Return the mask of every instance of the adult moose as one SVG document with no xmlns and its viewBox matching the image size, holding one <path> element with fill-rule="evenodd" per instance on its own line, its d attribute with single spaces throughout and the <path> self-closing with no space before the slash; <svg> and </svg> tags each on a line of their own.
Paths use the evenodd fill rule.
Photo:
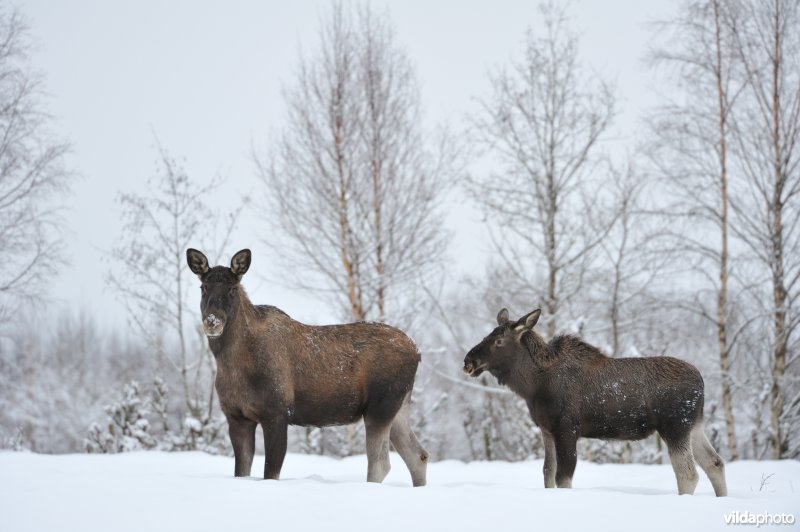
<svg viewBox="0 0 800 532">
<path fill-rule="evenodd" d="M 247 248 L 233 255 L 230 268 L 219 265 L 210 269 L 205 254 L 191 248 L 186 251 L 189 267 L 201 280 L 202 325 L 217 363 L 216 387 L 222 411 L 226 416 L 235 457 L 235 476 L 249 476 L 254 455 L 256 425 L 262 425 L 266 453 L 264 478 L 277 480 L 287 451 L 287 425 L 322 426 L 352 423 L 363 418 L 365 424 L 368 461 L 367 481 L 381 483 L 390 470 L 389 445 L 390 440 L 409 468 L 414 486 L 425 486 L 428 454 L 419 443 L 410 426 L 409 415 L 410 397 L 420 356 L 414 342 L 398 329 L 379 323 L 355 323 L 346 325 L 310 326 L 294 320 L 276 307 L 252 304 L 240 283 L 251 262 L 251 252 Z"/>
<path fill-rule="evenodd" d="M 656 430 L 666 443 L 677 480 L 679 494 L 692 494 L 698 482 L 694 459 L 708 475 L 717 496 L 727 495 L 723 462 L 706 437 L 703 430 L 704 383 L 698 370 L 689 363 L 670 357 L 626 358 L 609 358 L 594 347 L 573 336 L 563 335 L 546 342 L 533 329 L 541 314 L 539 308 L 515 321 L 510 320 L 507 308 L 497 314 L 498 326 L 465 356 L 464 371 L 474 378 L 487 370 L 526 401 L 534 422 L 540 427 L 545 442 L 544 483 L 546 488 L 570 488 L 577 459 L 576 444 L 579 437 L 628 440 L 643 439 Z"/>
</svg>

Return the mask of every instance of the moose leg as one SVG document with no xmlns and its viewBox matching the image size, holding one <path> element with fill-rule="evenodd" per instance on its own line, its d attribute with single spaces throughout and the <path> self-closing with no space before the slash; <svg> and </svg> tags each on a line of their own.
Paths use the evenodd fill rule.
<svg viewBox="0 0 800 532">
<path fill-rule="evenodd" d="M 250 476 L 255 448 L 255 431 L 257 423 L 247 419 L 241 418 L 227 417 L 229 428 L 229 434 L 234 452 L 235 462 L 235 477 L 243 477 Z"/>
<path fill-rule="evenodd" d="M 698 481 L 698 476 L 693 459 L 690 438 L 688 436 L 678 440 L 666 440 L 670 459 L 677 481 L 679 494 L 693 494 Z"/>
<path fill-rule="evenodd" d="M 716 496 L 720 497 L 727 495 L 727 489 L 725 477 L 725 467 L 724 462 L 715 450 L 707 438 L 704 432 L 704 427 L 702 421 L 696 424 L 692 430 L 691 435 L 691 444 L 692 452 L 696 461 L 707 475 L 713 486 Z"/>
<path fill-rule="evenodd" d="M 275 419 L 266 424 L 262 423 L 265 447 L 265 462 L 264 479 L 278 480 L 287 449 L 287 422 L 283 419 Z"/>
<path fill-rule="evenodd" d="M 556 474 L 557 468 L 556 449 L 554 437 L 550 434 L 543 431 L 541 433 L 543 438 L 545 455 L 543 470 L 545 488 L 554 488 L 556 485 Z"/>
<path fill-rule="evenodd" d="M 409 409 L 409 395 L 404 402 L 400 410 L 396 416 L 391 426 L 390 437 L 391 442 L 404 461 L 411 475 L 413 486 L 417 487 L 426 485 L 426 472 L 429 455 L 427 451 L 422 447 L 411 428 Z"/>
<path fill-rule="evenodd" d="M 577 463 L 577 452 L 576 448 L 577 444 L 577 431 L 572 430 L 565 434 L 557 435 L 554 439 L 556 455 L 556 466 L 555 480 L 558 488 L 571 488 L 572 477 Z"/>
<path fill-rule="evenodd" d="M 391 467 L 389 457 L 389 437 L 391 424 L 382 419 L 376 419 L 365 415 L 364 420 L 366 432 L 366 441 L 368 464 L 367 482 L 381 483 L 389 472 Z"/>
</svg>

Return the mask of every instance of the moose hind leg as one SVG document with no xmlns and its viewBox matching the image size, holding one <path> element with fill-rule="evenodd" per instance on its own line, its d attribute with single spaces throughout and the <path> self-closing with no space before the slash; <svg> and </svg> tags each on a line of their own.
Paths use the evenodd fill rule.
<svg viewBox="0 0 800 532">
<path fill-rule="evenodd" d="M 541 433 L 543 438 L 545 455 L 543 468 L 544 482 L 545 488 L 554 488 L 556 485 L 556 473 L 557 469 L 555 441 L 552 435 L 548 434 L 543 431 Z"/>
<path fill-rule="evenodd" d="M 692 452 L 696 461 L 708 477 L 715 491 L 715 495 L 719 497 L 727 495 L 727 488 L 725 476 L 725 465 L 723 460 L 715 450 L 707 438 L 704 432 L 704 427 L 702 421 L 695 425 L 691 434 L 691 444 Z"/>
<path fill-rule="evenodd" d="M 365 425 L 368 466 L 367 481 L 379 483 L 383 481 L 388 474 L 391 468 L 389 456 L 389 436 L 391 425 L 384 420 L 378 420 L 365 415 L 364 420 Z"/>
<path fill-rule="evenodd" d="M 666 440 L 671 464 L 675 474 L 678 486 L 678 492 L 680 495 L 687 494 L 693 494 L 699 479 L 694 462 L 691 445 L 690 438 L 686 437 L 678 440 Z"/>
<path fill-rule="evenodd" d="M 422 446 L 419 442 L 411 427 L 410 419 L 409 401 L 407 397 L 400 410 L 396 416 L 391 426 L 390 437 L 392 443 L 408 468 L 412 478 L 413 487 L 426 486 L 426 473 L 429 454 Z"/>
<path fill-rule="evenodd" d="M 266 424 L 262 423 L 262 427 L 264 436 L 265 452 L 265 460 L 264 479 L 279 480 L 282 465 L 287 451 L 287 422 L 283 419 L 276 419 Z"/>
</svg>

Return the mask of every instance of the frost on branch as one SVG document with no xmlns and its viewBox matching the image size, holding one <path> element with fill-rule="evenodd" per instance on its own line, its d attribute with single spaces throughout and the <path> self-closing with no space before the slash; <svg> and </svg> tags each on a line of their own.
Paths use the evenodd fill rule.
<svg viewBox="0 0 800 532">
<path fill-rule="evenodd" d="M 204 405 L 197 405 L 196 411 L 206 412 L 199 419 L 188 413 L 169 414 L 169 391 L 162 378 L 156 378 L 148 394 L 142 390 L 136 381 L 124 385 L 122 397 L 119 401 L 105 407 L 107 418 L 103 424 L 93 423 L 85 440 L 87 453 L 114 453 L 154 449 L 166 451 L 181 451 L 200 450 L 216 454 L 228 452 L 224 418 L 213 416 Z M 176 418 L 181 420 L 173 430 L 173 422 Z"/>
<path fill-rule="evenodd" d="M 92 453 L 114 453 L 155 448 L 157 444 L 156 440 L 150 433 L 150 422 L 146 419 L 150 412 L 147 405 L 149 401 L 141 396 L 140 387 L 136 381 L 132 381 L 124 385 L 121 399 L 103 408 L 108 418 L 103 426 L 93 423 L 90 427 L 86 442 L 86 451 Z"/>
</svg>

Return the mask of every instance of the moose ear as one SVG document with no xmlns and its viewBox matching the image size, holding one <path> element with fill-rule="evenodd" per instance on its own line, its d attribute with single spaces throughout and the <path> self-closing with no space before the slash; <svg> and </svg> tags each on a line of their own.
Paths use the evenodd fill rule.
<svg viewBox="0 0 800 532">
<path fill-rule="evenodd" d="M 244 275 L 249 269 L 251 262 L 251 251 L 248 249 L 243 249 L 234 255 L 231 260 L 231 268 L 232 272 L 240 277 Z"/>
<path fill-rule="evenodd" d="M 205 255 L 201 252 L 192 248 L 188 248 L 186 252 L 187 262 L 191 271 L 199 277 L 201 277 L 209 270 L 208 261 Z"/>
<path fill-rule="evenodd" d="M 532 329 L 536 324 L 541 314 L 541 309 L 536 309 L 518 320 L 515 329 L 520 332 Z"/>
<path fill-rule="evenodd" d="M 509 313 L 507 308 L 503 308 L 498 312 L 497 317 L 497 322 L 499 326 L 502 326 L 506 324 L 509 320 Z"/>
</svg>

